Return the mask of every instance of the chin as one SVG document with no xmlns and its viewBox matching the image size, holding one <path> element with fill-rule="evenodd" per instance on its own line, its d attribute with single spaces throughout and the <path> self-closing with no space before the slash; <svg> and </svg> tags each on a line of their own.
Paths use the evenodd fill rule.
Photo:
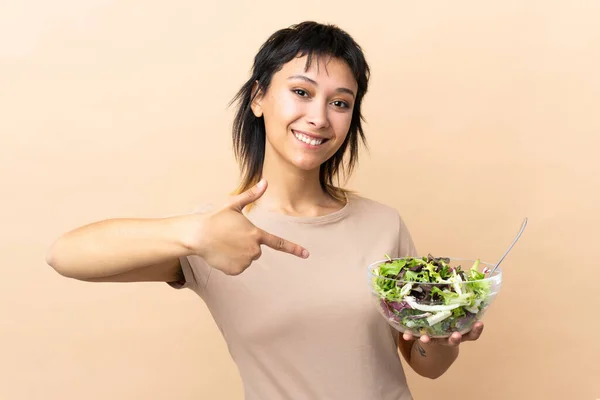
<svg viewBox="0 0 600 400">
<path fill-rule="evenodd" d="M 318 159 L 313 157 L 307 157 L 302 156 L 298 157 L 294 157 L 288 160 L 291 164 L 298 169 L 302 171 L 308 172 L 320 169 L 321 165 L 327 160 Z"/>
<path fill-rule="evenodd" d="M 298 169 L 305 172 L 309 172 L 320 169 L 320 167 L 322 163 L 310 162 L 292 162 L 292 166 L 293 165 Z"/>
</svg>

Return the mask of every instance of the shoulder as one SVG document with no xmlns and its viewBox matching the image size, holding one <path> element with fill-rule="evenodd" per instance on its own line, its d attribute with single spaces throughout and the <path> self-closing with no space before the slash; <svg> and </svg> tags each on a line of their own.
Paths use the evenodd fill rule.
<svg viewBox="0 0 600 400">
<path fill-rule="evenodd" d="M 394 207 L 379 201 L 354 193 L 350 193 L 347 195 L 354 213 L 363 214 L 367 214 L 373 218 L 392 219 L 400 219 L 400 212 Z"/>
<path fill-rule="evenodd" d="M 352 206 L 352 211 L 356 216 L 364 221 L 366 226 L 370 226 L 377 227 L 378 233 L 383 233 L 393 235 L 398 244 L 398 252 L 399 256 L 412 255 L 416 255 L 417 251 L 414 244 L 413 239 L 404 218 L 398 209 L 387 204 L 353 193 L 348 195 L 348 199 Z"/>
</svg>

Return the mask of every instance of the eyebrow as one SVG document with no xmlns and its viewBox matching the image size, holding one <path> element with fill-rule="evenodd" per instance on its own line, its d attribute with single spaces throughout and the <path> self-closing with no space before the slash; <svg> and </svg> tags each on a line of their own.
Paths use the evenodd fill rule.
<svg viewBox="0 0 600 400">
<path fill-rule="evenodd" d="M 302 75 L 293 75 L 288 78 L 288 80 L 290 80 L 299 79 L 307 82 L 312 84 L 318 87 L 318 83 L 314 80 L 306 76 Z M 355 93 L 350 89 L 345 87 L 341 87 L 336 89 L 336 92 L 342 93 L 346 93 L 350 95 L 354 98 L 355 97 Z"/>
</svg>

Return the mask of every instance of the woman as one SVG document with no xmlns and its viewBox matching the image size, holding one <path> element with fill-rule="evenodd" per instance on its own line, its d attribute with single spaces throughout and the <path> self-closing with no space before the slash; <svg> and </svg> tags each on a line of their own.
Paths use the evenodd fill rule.
<svg viewBox="0 0 600 400">
<path fill-rule="evenodd" d="M 190 288 L 204 300 L 222 332 L 242 377 L 247 399 L 411 399 L 398 350 L 417 373 L 433 379 L 444 373 L 457 357 L 459 342 L 478 339 L 484 325 L 480 323 L 464 337 L 457 333 L 447 340 L 432 340 L 426 336 L 418 340 L 395 332 L 373 307 L 365 276 L 365 266 L 387 254 L 395 256 L 417 255 L 409 233 L 397 210 L 347 191 L 333 183 L 341 172 L 350 173 L 357 162 L 359 142 L 365 140 L 361 123 L 361 104 L 368 87 L 369 67 L 360 48 L 349 35 L 335 26 L 306 22 L 275 32 L 256 54 L 252 75 L 235 98 L 240 101 L 233 129 L 234 150 L 244 172 L 238 192 L 221 208 L 167 218 L 103 220 L 67 232 L 51 246 L 47 262 L 62 276 L 91 282 L 116 282 L 165 281 L 175 288 Z"/>
</svg>

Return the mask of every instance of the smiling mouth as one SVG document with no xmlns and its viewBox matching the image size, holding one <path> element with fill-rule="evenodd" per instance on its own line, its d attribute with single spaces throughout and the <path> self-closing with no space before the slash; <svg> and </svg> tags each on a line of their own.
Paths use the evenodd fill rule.
<svg viewBox="0 0 600 400">
<path fill-rule="evenodd" d="M 314 146 L 318 146 L 322 144 L 328 140 L 328 139 L 321 138 L 317 139 L 301 133 L 300 132 L 292 131 L 294 135 L 298 140 L 310 145 Z"/>
</svg>

